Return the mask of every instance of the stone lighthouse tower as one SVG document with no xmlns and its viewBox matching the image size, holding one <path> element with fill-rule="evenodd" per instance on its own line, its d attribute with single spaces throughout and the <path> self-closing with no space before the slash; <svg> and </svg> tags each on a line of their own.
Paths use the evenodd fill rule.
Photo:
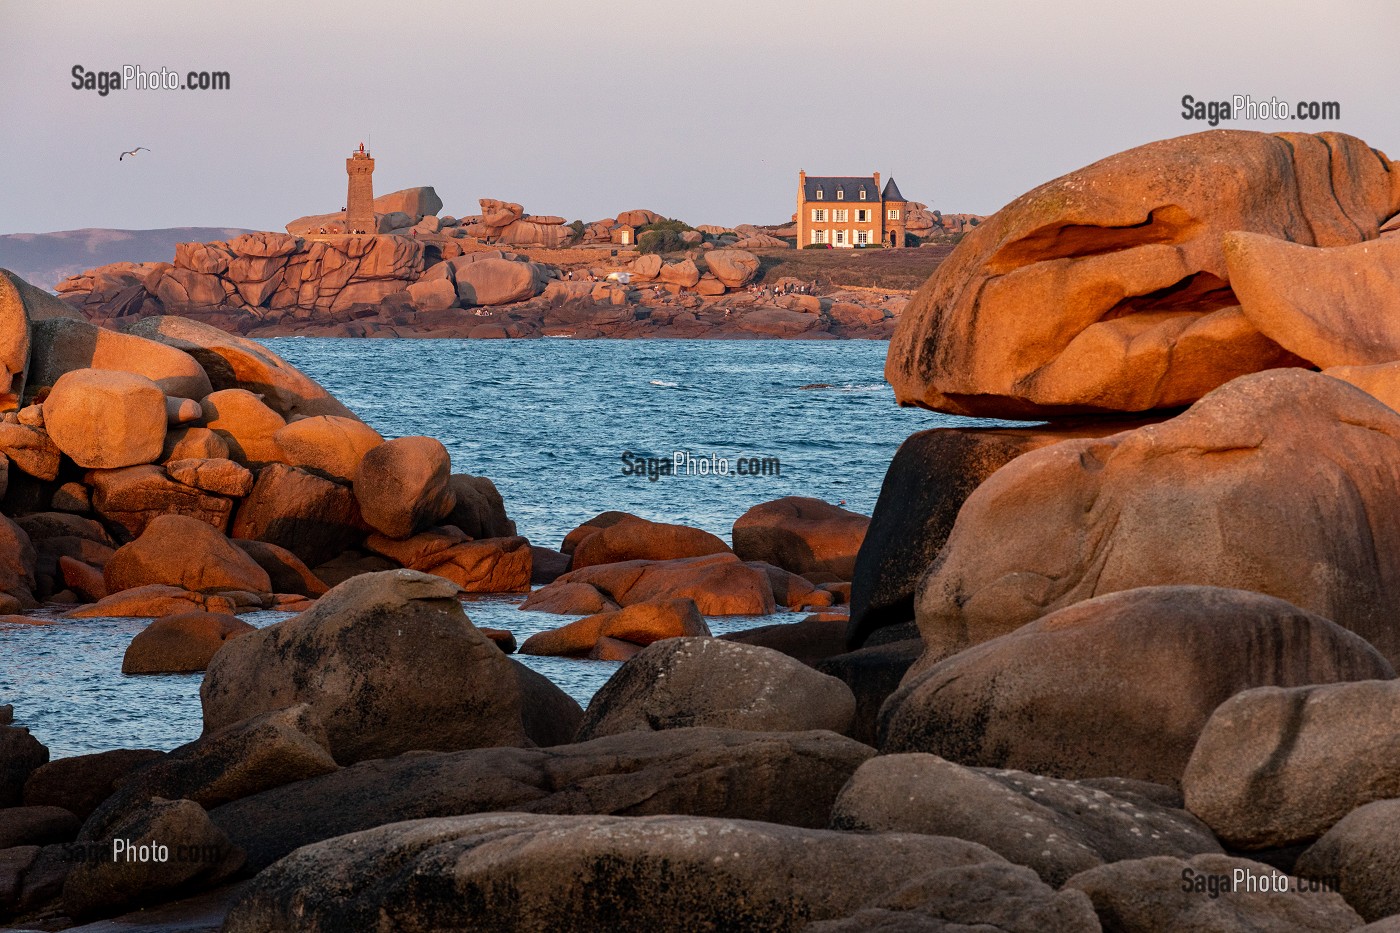
<svg viewBox="0 0 1400 933">
<path fill-rule="evenodd" d="M 350 233 L 372 234 L 377 232 L 373 206 L 372 174 L 374 169 L 374 160 L 361 142 L 358 148 L 346 162 L 348 178 L 348 190 L 346 204 L 346 230 Z"/>
</svg>

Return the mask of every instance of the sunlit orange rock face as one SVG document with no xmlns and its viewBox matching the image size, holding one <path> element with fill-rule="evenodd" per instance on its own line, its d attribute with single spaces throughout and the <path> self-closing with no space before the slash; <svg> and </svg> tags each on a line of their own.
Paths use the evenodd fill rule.
<svg viewBox="0 0 1400 933">
<path fill-rule="evenodd" d="M 976 416 L 1033 417 L 1182 407 L 1238 375 L 1301 362 L 1250 323 L 1230 286 L 1223 245 L 1226 232 L 1247 231 L 1310 246 L 1337 247 L 1377 238 L 1379 226 L 1400 209 L 1400 169 L 1359 139 L 1341 134 L 1281 134 L 1220 130 L 1160 141 L 1119 153 L 1022 195 L 971 232 L 911 301 L 893 337 L 885 370 L 901 404 Z"/>
</svg>

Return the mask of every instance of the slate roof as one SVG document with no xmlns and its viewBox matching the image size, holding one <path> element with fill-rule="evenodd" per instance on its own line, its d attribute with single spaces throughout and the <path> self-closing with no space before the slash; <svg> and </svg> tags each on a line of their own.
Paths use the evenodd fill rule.
<svg viewBox="0 0 1400 933">
<path fill-rule="evenodd" d="M 907 201 L 899 190 L 892 175 L 886 184 L 881 196 L 881 200 L 888 201 Z"/>
<path fill-rule="evenodd" d="M 880 199 L 872 176 L 861 177 L 835 176 L 822 177 L 818 176 L 807 176 L 804 185 L 804 200 L 813 201 L 818 199 L 817 191 L 822 191 L 821 199 L 825 201 L 837 201 L 837 189 L 844 191 L 843 201 L 860 201 L 860 190 L 866 191 L 866 201 L 873 202 Z"/>
</svg>

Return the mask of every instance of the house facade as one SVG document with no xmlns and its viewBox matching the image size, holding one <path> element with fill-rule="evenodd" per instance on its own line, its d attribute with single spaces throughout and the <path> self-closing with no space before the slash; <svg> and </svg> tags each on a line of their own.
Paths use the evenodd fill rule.
<svg viewBox="0 0 1400 933">
<path fill-rule="evenodd" d="M 879 171 L 867 176 L 808 176 L 805 170 L 800 172 L 796 223 L 798 247 L 827 245 L 836 248 L 880 246 L 902 248 L 905 244 L 907 204 L 892 177 L 882 190 Z"/>
</svg>

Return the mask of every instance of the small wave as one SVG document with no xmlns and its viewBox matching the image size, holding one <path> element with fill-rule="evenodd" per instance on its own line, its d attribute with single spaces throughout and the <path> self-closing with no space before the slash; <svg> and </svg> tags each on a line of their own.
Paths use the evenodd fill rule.
<svg viewBox="0 0 1400 933">
<path fill-rule="evenodd" d="M 654 386 L 672 388 L 678 387 L 678 383 L 655 379 L 650 380 L 650 384 Z"/>
<path fill-rule="evenodd" d="M 812 383 L 798 386 L 799 390 L 812 390 L 827 389 L 842 392 L 861 392 L 880 391 L 886 387 L 885 383 L 865 384 L 859 384 L 849 383 L 841 385 L 826 383 Z"/>
</svg>

